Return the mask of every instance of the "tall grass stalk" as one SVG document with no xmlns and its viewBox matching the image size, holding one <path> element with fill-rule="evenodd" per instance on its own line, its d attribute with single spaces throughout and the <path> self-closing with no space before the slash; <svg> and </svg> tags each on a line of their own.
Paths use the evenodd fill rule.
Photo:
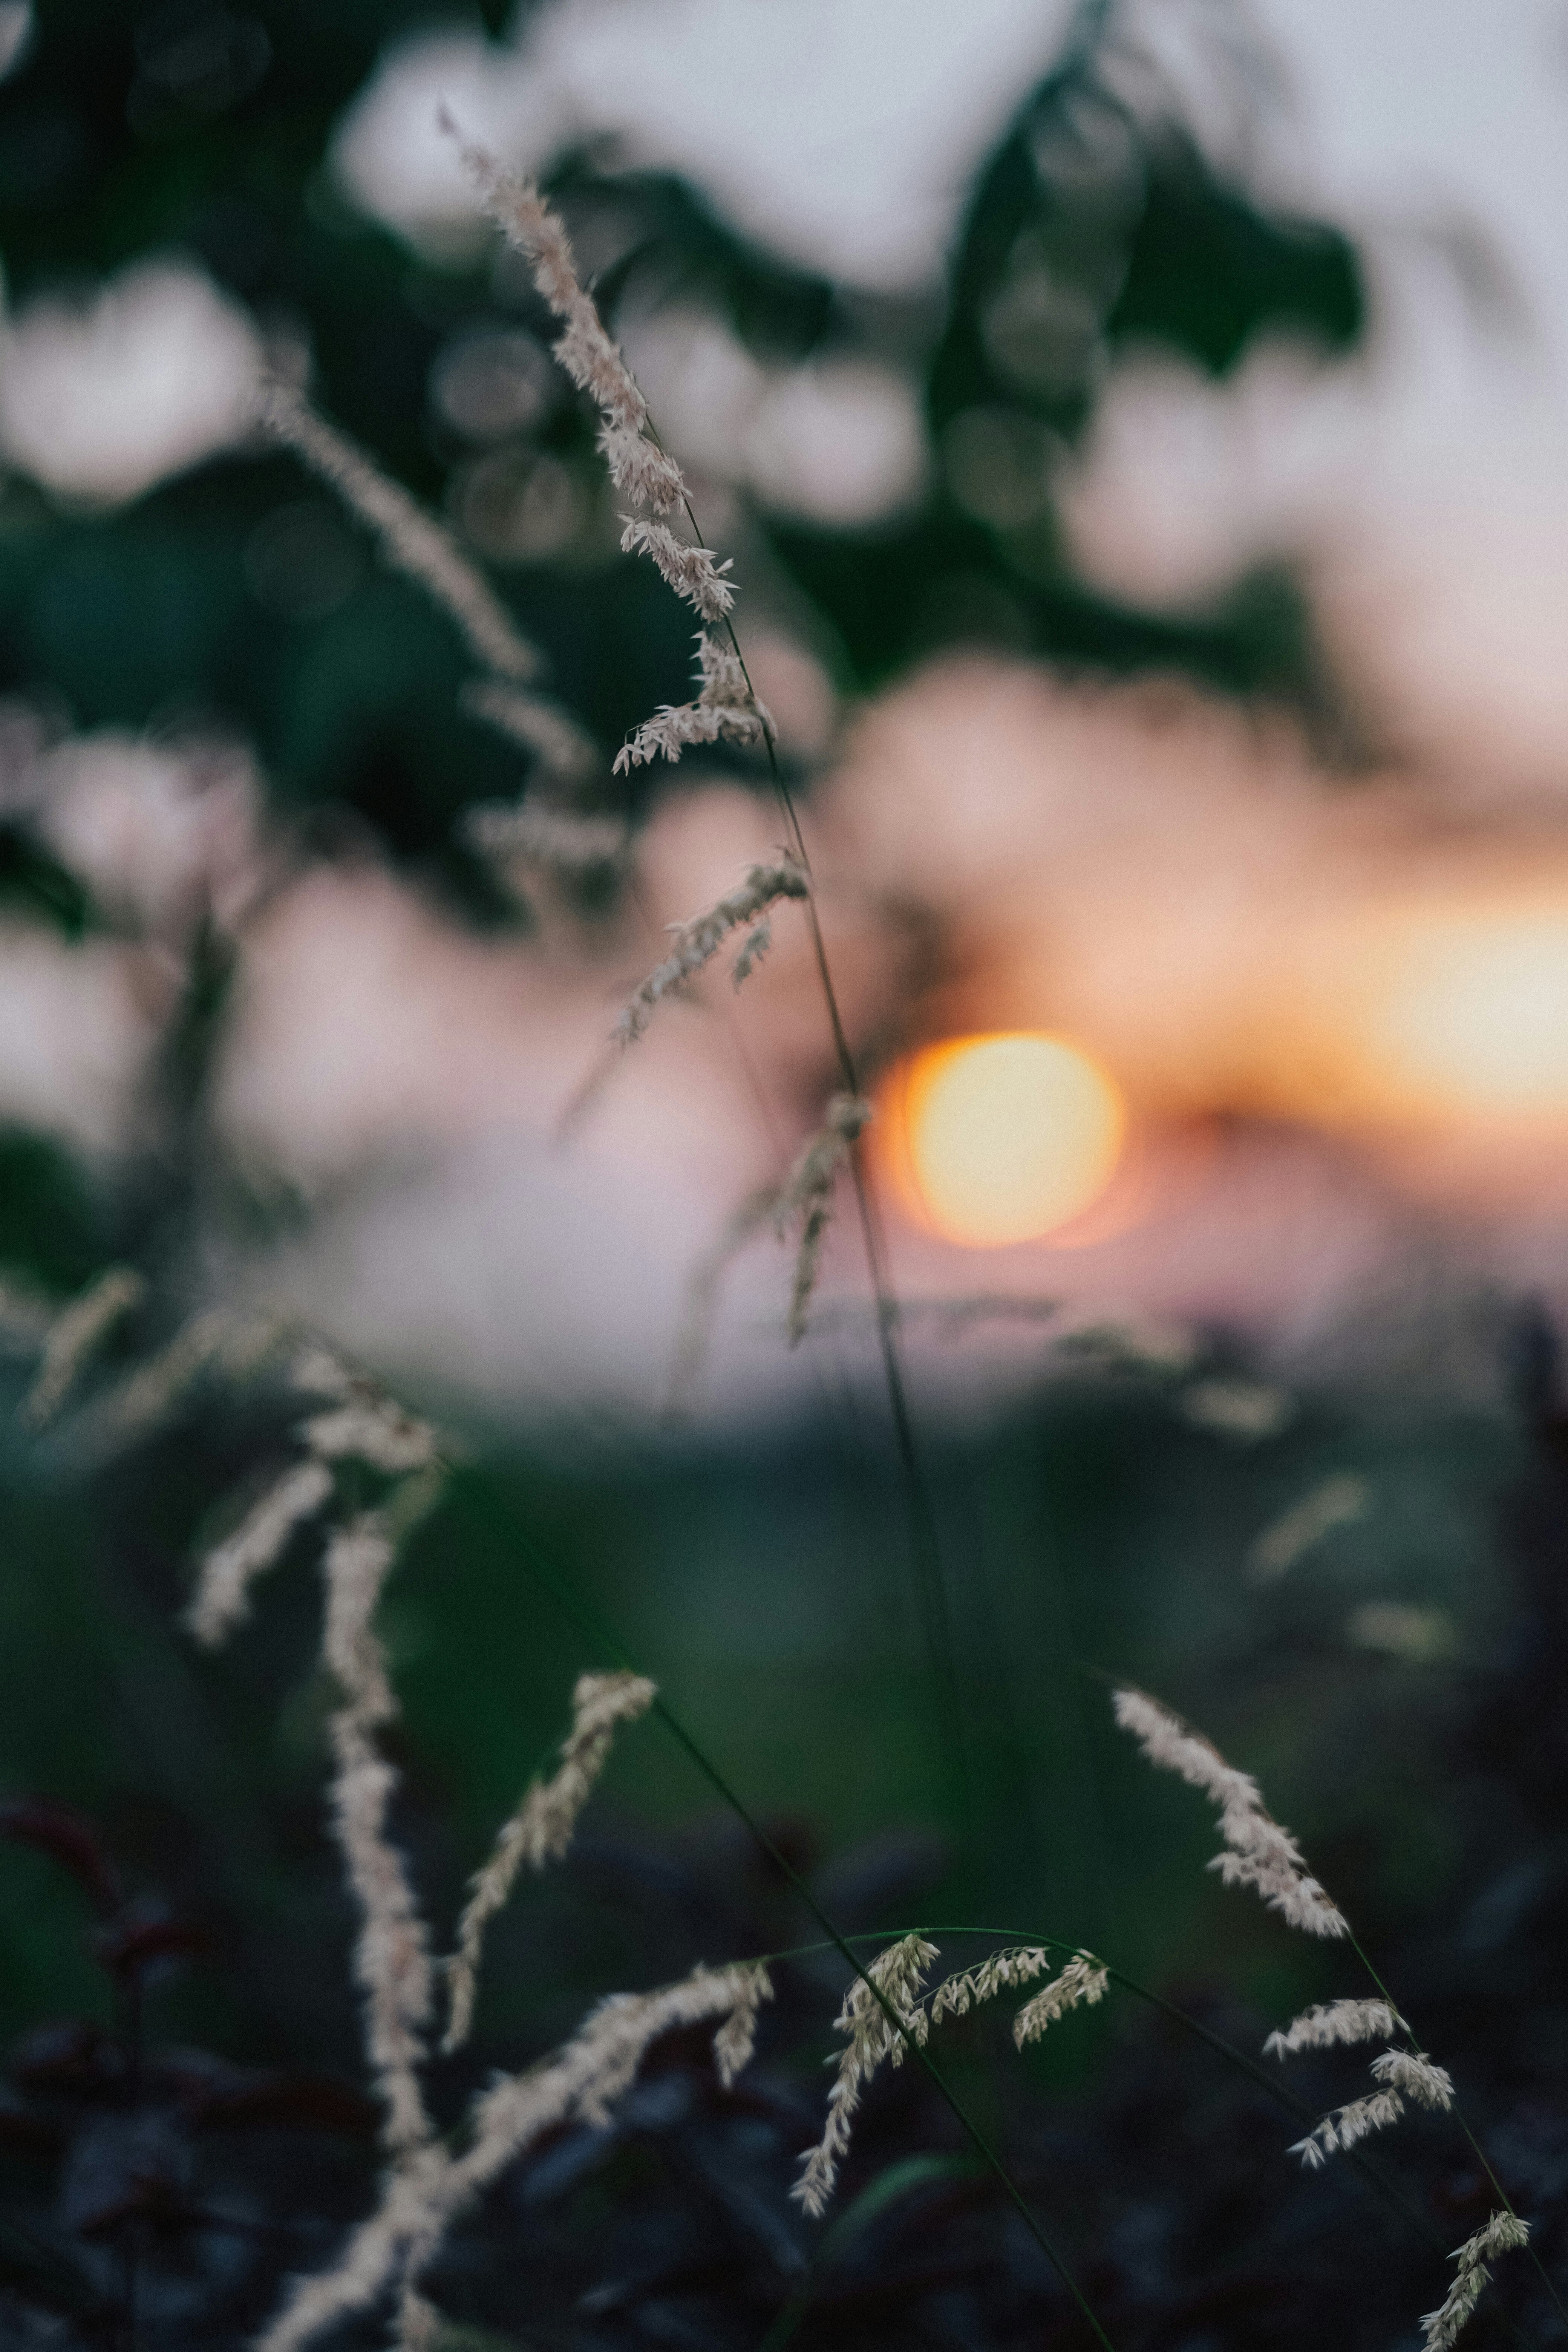
<svg viewBox="0 0 1568 2352">
<path fill-rule="evenodd" d="M 807 883 L 804 903 L 816 968 L 844 1093 L 861 1100 L 861 1079 L 835 985 L 798 807 L 778 760 L 773 725 L 757 696 L 732 616 L 733 588 L 712 565 L 684 478 L 658 435 L 647 404 L 580 280 L 562 225 L 534 188 L 516 179 L 462 133 L 443 110 L 486 213 L 529 263 L 541 295 L 565 325 L 555 356 L 603 410 L 600 445 L 617 487 L 659 513 L 680 508 L 693 535 L 690 548 L 677 541 L 665 525 L 628 519 L 622 546 L 648 551 L 670 585 L 695 606 L 709 627 L 700 643 L 708 646 L 713 626 L 721 628 L 752 710 L 793 854 Z M 918 1606 L 953 1808 L 963 1830 L 973 1828 L 972 1797 L 951 1616 L 934 1511 L 918 1446 L 899 1345 L 897 1311 L 872 1185 L 858 1135 L 847 1154 L 877 1318 L 879 1346 L 905 1503 Z M 684 740 L 714 740 L 692 705 Z M 669 710 L 668 751 L 678 757 L 680 713 Z M 633 745 L 623 758 L 647 758 L 650 750 Z M 705 678 L 719 667 L 704 656 Z"/>
<path fill-rule="evenodd" d="M 648 554 L 669 583 L 700 613 L 703 692 L 695 705 L 663 710 L 623 750 L 615 765 L 679 755 L 681 742 L 731 736 L 761 742 L 794 861 L 735 916 L 725 900 L 638 990 L 621 1024 L 622 1042 L 635 1041 L 665 991 L 699 970 L 734 921 L 754 922 L 735 976 L 742 980 L 766 946 L 769 898 L 800 898 L 844 1097 L 863 1104 L 861 1080 L 831 970 L 799 808 L 777 757 L 773 723 L 757 696 L 732 618 L 733 588 L 706 549 L 682 473 L 661 443 L 643 396 L 579 278 L 563 226 L 546 204 L 465 137 L 443 109 L 485 211 L 531 264 L 541 294 L 565 325 L 554 355 L 605 415 L 599 443 L 617 487 L 657 514 L 680 509 L 695 543 L 680 542 L 663 522 L 628 517 L 622 546 Z M 452 536 L 289 385 L 268 384 L 256 420 L 330 485 L 376 536 L 384 556 L 444 607 L 488 673 L 465 692 L 465 705 L 537 753 L 550 790 L 579 789 L 590 761 L 580 728 L 554 704 L 518 682 L 537 676 L 540 659 Z M 805 1203 L 790 1327 L 792 1340 L 802 1334 L 839 1156 L 848 1168 L 874 1305 L 879 1349 L 903 1498 L 915 1595 L 951 1808 L 967 1853 L 974 1822 L 963 1712 L 939 1531 L 910 1406 L 884 1236 L 860 1138 L 869 1105 L 853 1127 L 840 1121 L 844 1150 L 832 1156 L 815 1200 Z M 477 813 L 469 830 L 476 842 L 574 869 L 620 854 L 607 821 L 547 805 Z M 729 654 L 720 654 L 713 629 L 722 629 Z"/>
<path fill-rule="evenodd" d="M 446 2231 L 484 2183 L 555 2121 L 600 2114 L 629 2080 L 653 2035 L 702 2016 L 718 2019 L 715 2058 L 727 2083 L 749 2057 L 768 1960 L 736 1963 L 649 1994 L 613 1996 L 541 2073 L 503 2082 L 468 2118 L 469 2146 L 454 2155 L 426 2116 L 420 2086 L 432 1987 L 426 1934 L 403 1861 L 384 1827 L 394 1777 L 376 1750 L 375 1732 L 398 1711 L 373 1616 L 401 1538 L 436 1498 L 478 1519 L 486 1540 L 501 1540 L 575 1633 L 612 1667 L 581 1681 L 559 1771 L 534 1784 L 479 1877 L 459 1943 L 454 1996 L 479 1948 L 468 1931 L 499 1905 L 521 1857 L 543 1861 L 564 1845 L 616 1722 L 651 1711 L 800 1899 L 855 1979 L 844 2021 L 880 2019 L 867 2053 L 914 2061 L 926 2073 L 1108 2352 L 1110 2340 L 1064 2258 L 926 2046 L 934 2022 L 1039 1975 L 1053 1949 L 1068 1963 L 1015 2020 L 1016 2040 L 1114 1981 L 1164 2011 L 1299 2116 L 1312 2111 L 1214 2032 L 1126 1973 L 1055 1936 L 975 1927 L 844 1935 L 686 1722 L 645 1679 L 602 1614 L 556 1572 L 492 1480 L 445 1460 L 434 1431 L 323 1348 L 277 1328 L 295 1349 L 291 1384 L 311 1405 L 298 1428 L 308 1463 L 333 1465 L 337 1522 L 326 1539 L 324 1654 L 343 1697 L 330 1727 L 339 1769 L 333 1794 L 348 1874 L 364 1920 L 355 1960 L 366 1998 L 369 2055 L 386 2105 L 390 2162 L 380 2207 L 353 2237 L 337 2268 L 301 2283 L 265 2338 L 266 2352 L 291 2352 L 330 2322 L 398 2284 L 400 2345 L 415 2352 L 436 2322 L 417 2284 Z M 1449 2078 L 1417 2050 L 1406 2021 L 1292 1837 L 1265 1809 L 1258 1783 L 1159 1703 L 1123 1687 L 1115 1693 L 1117 1717 L 1155 1762 L 1202 1790 L 1220 1810 L 1222 1875 L 1252 1885 L 1295 1927 L 1350 1941 L 1378 1996 L 1308 2011 L 1268 2042 L 1277 2053 L 1401 2031 L 1407 2048 L 1386 2051 L 1373 2071 L 1433 2105 L 1453 2106 Z M 1469 2126 L 1458 2116 L 1500 2201 L 1489 2224 L 1458 2250 L 1447 2295 L 1425 2320 L 1428 2352 L 1447 2352 L 1484 2293 L 1498 2252 L 1530 2251 L 1561 2314 L 1558 2294 Z M 232 1630 L 268 1548 L 257 1540 L 246 1556 L 247 1590 L 237 1597 L 226 1546 L 208 1555 L 190 1621 L 209 1643 Z M 933 1937 L 953 1933 L 1003 1942 L 1003 1952 L 943 1981 L 928 2000 L 887 1966 L 902 1947 L 934 1958 Z M 1328 2140 L 1436 2247 L 1435 2234 L 1344 2137 Z M 278 1510 L 251 1513 L 271 1530 L 273 1559 L 299 1520 Z M 385 1503 L 367 1512 L 360 1490 L 365 1471 L 395 1482 Z M 830 2162 L 811 2201 L 817 2210 L 833 2182 Z M 883 1949 L 868 1964 L 855 1948 L 874 1940 Z"/>
<path fill-rule="evenodd" d="M 1258 2087 L 1274 2104 L 1299 2119 L 1313 2119 L 1316 2110 L 1227 2039 L 1152 1987 L 1097 1954 L 1096 1958 L 1110 1982 L 1159 2011 L 1184 2032 L 1199 2041 Z M 858 1932 L 845 1939 L 851 1944 L 882 1944 L 913 1933 L 931 1937 L 973 1937 L 1006 1946 L 1039 1946 L 1070 1958 L 1082 1953 L 1082 1947 L 1043 1931 L 985 1926 L 965 1921 Z M 1352 2150 L 1348 2160 L 1352 2168 L 1435 2250 L 1442 2251 L 1442 2236 L 1363 2154 Z M 767 1965 L 817 1956 L 837 1948 L 827 1943 L 790 1948 L 762 1956 Z"/>
<path fill-rule="evenodd" d="M 942 1547 L 931 1493 L 915 1433 L 901 1358 L 897 1301 L 887 1268 L 885 1239 L 863 1147 L 858 1137 L 849 1152 L 848 1164 L 876 1314 L 878 1340 L 904 1497 L 910 1547 L 927 1655 L 960 1825 L 967 1833 L 974 1827 L 973 1789 Z M 806 902 L 806 916 L 820 983 L 844 1087 L 852 1097 L 861 1097 L 860 1077 L 837 1003 L 814 889 Z M 763 740 L 772 783 L 788 825 L 795 852 L 809 877 L 812 870 L 795 802 L 779 763 L 771 734 Z M 724 623 L 749 688 L 750 677 L 731 619 Z"/>
</svg>

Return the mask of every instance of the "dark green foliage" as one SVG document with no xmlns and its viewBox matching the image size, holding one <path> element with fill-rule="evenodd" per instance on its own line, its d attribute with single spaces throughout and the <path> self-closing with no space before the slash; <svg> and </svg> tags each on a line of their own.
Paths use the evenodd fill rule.
<svg viewBox="0 0 1568 2352">
<path fill-rule="evenodd" d="M 79 1164 L 58 1145 L 35 1133 L 0 1129 L 0 1266 L 29 1276 L 48 1290 L 63 1294 L 82 1286 L 104 1258 L 105 1209 Z"/>
<path fill-rule="evenodd" d="M 1105 91 L 1092 8 L 975 184 L 944 306 L 866 299 L 763 252 L 668 175 L 605 176 L 589 155 L 566 159 L 557 180 L 570 218 L 614 223 L 599 291 L 610 312 L 628 289 L 710 303 L 768 361 L 866 349 L 922 373 L 939 463 L 918 510 L 861 533 L 763 523 L 812 632 L 852 688 L 873 684 L 944 643 L 995 643 L 1100 669 L 1184 668 L 1234 692 L 1294 699 L 1322 720 L 1328 698 L 1298 598 L 1247 592 L 1197 623 L 1175 625 L 1088 596 L 1062 563 L 1046 488 L 1051 455 L 1083 426 L 1101 347 L 1152 337 L 1223 371 L 1261 333 L 1291 331 L 1338 351 L 1362 331 L 1364 306 L 1354 253 L 1337 230 L 1272 217 L 1208 169 L 1175 116 L 1138 131 Z M 352 212 L 323 178 L 322 157 L 333 121 L 406 20 L 364 0 L 316 11 L 271 0 L 235 12 L 98 3 L 45 6 L 34 55 L 0 92 L 7 279 L 13 302 L 163 247 L 188 250 L 263 319 L 298 321 L 310 333 L 321 403 L 419 495 L 438 504 L 466 453 L 430 406 L 430 369 L 450 335 L 487 324 L 548 333 L 531 296 L 480 269 L 437 273 Z M 501 913 L 473 866 L 448 848 L 462 807 L 517 789 L 517 759 L 453 709 L 463 661 L 447 624 L 374 559 L 289 460 L 250 456 L 215 462 L 107 518 L 61 513 L 23 483 L 0 499 L 0 688 L 61 696 L 80 726 L 216 719 L 256 744 L 270 785 L 292 803 L 342 803 L 485 920 Z M 689 659 L 688 619 L 646 568 L 618 558 L 606 533 L 595 554 L 564 571 L 506 567 L 501 590 L 552 660 L 557 689 L 610 748 L 658 700 L 683 698 Z M 967 414 L 998 436 L 1033 435 L 1016 513 L 994 486 L 983 514 L 953 494 L 952 431 Z M 587 419 L 562 397 L 517 446 L 565 462 L 584 498 L 605 504 Z"/>
<path fill-rule="evenodd" d="M 698 1451 L 658 1470 L 554 1470 L 519 1459 L 476 1467 L 408 1548 L 380 1617 L 406 1706 L 398 1822 L 437 1921 L 449 1923 L 496 1822 L 559 1731 L 583 1643 L 533 1582 L 509 1531 L 521 1524 L 578 1598 L 616 1621 L 847 1930 L 959 1916 L 1094 1943 L 1249 2053 L 1301 2001 L 1347 1989 L 1340 1953 L 1294 1940 L 1255 1903 L 1208 1880 L 1209 1809 L 1117 1738 L 1087 1661 L 1157 1684 L 1252 1769 L 1369 1938 L 1476 2114 L 1550 2250 L 1565 2133 L 1559 2097 L 1562 1757 L 1551 1707 L 1563 1657 L 1560 1417 L 1551 1370 L 1524 1427 L 1306 1412 L 1286 1433 L 1246 1451 L 1184 1427 L 1158 1381 L 1087 1380 L 1042 1396 L 1006 1430 L 928 1457 L 944 1541 L 962 1581 L 958 1658 L 983 1826 L 965 1855 L 929 1830 L 940 1800 L 898 1549 L 869 1470 L 851 1476 L 831 1430 L 803 1431 L 788 1453 Z M 195 1654 L 174 1625 L 196 1550 L 236 1478 L 277 1460 L 276 1400 L 221 1393 L 68 1500 L 13 1455 L 6 1489 L 5 1777 L 100 1818 L 148 1941 L 146 2095 L 184 2151 L 164 2199 L 85 2239 L 88 2284 L 118 2293 L 90 2249 L 132 2231 L 168 2345 L 201 2347 L 265 2308 L 281 2260 L 265 2238 L 233 2261 L 173 2236 L 175 2192 L 262 2215 L 321 2255 L 371 2191 L 363 2108 L 300 2073 L 358 2074 L 345 1966 L 353 1922 L 324 1831 L 316 1588 L 305 1538 L 259 1593 L 253 1621 L 216 1660 Z M 959 2150 L 950 2118 L 912 2067 L 879 2081 L 860 2118 L 838 2213 L 879 2182 L 860 2226 L 820 2249 L 785 2199 L 798 2153 L 819 2127 L 820 2056 L 843 1973 L 820 1960 L 784 1969 L 756 2068 L 725 2098 L 700 2035 L 661 2049 L 606 2135 L 573 2128 L 543 2147 L 451 2241 L 429 2284 L 464 2323 L 597 2352 L 677 2325 L 698 2346 L 754 2346 L 787 2313 L 802 2344 L 879 2349 L 902 2328 L 1020 2351 L 1061 2317 L 1060 2290 Z M 1301 2176 L 1282 2152 L 1300 2117 L 1121 1995 L 1017 2061 L 993 2014 L 944 2031 L 942 2063 L 986 2113 L 1026 2194 L 1067 2233 L 1118 2347 L 1151 2341 L 1171 2318 L 1306 2350 L 1338 2312 L 1389 2335 L 1441 2292 L 1442 2250 L 1484 2216 L 1486 2188 L 1421 2124 L 1385 2159 L 1415 2211 L 1402 2221 L 1338 2176 Z M 624 1738 L 568 1864 L 521 1886 L 493 1932 L 474 2053 L 436 2076 L 444 2115 L 491 2065 L 522 2063 L 569 2033 L 593 1993 L 813 1937 L 796 1904 L 648 1722 Z M 92 1889 L 49 1842 L 0 1845 L 7 1893 L 4 1987 L 16 2029 L 72 2008 L 85 2025 L 14 2044 L 6 2191 L 32 2234 L 5 2275 L 13 2296 L 89 2316 L 64 2287 L 83 2251 L 47 2200 L 71 2138 L 126 2112 L 122 2021 L 87 1963 Z M 1237 1574 L 1257 1529 L 1321 1475 L 1352 1465 L 1373 1481 L 1376 1512 L 1267 1591 Z M 1373 1658 L 1345 1643 L 1345 1615 L 1369 1589 L 1447 1608 L 1461 1636 L 1455 1661 L 1426 1670 Z M 1512 1480 L 1516 1597 L 1492 1581 L 1491 1493 Z M 1353 2062 L 1328 2057 L 1279 2075 L 1312 2108 L 1340 2096 Z M 199 1952 L 164 1944 L 153 1891 L 203 1937 Z M 28 1663 L 68 1660 L 68 1709 Z"/>
<path fill-rule="evenodd" d="M 70 939 L 80 939 L 90 919 L 90 902 L 80 879 L 44 852 L 36 840 L 13 826 L 0 824 L 0 915 L 40 917 Z"/>
<path fill-rule="evenodd" d="M 1327 351 L 1339 351 L 1356 342 L 1365 326 L 1365 297 L 1354 249 L 1343 233 L 1321 224 L 1266 218 L 1237 192 L 1215 182 L 1194 146 L 1173 137 L 1165 152 L 1152 155 L 1141 214 L 1127 249 L 1125 274 L 1106 323 L 1113 341 L 1152 337 L 1186 351 L 1215 374 L 1234 367 L 1255 337 L 1267 329 L 1295 331 Z"/>
</svg>

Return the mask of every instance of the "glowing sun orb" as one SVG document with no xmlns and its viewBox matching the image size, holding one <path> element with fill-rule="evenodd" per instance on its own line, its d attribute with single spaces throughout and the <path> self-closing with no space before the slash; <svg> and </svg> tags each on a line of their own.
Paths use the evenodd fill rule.
<svg viewBox="0 0 1568 2352">
<path fill-rule="evenodd" d="M 998 1247 L 1041 1236 L 1069 1222 L 1101 1194 L 1118 1163 L 1126 1132 L 1126 1108 L 1113 1081 L 1087 1052 L 1064 1038 L 1037 1032 L 1006 1032 L 961 1037 L 924 1049 L 895 1073 L 883 1100 L 883 1141 L 899 1191 L 917 1220 L 952 1242 L 969 1247 Z"/>
</svg>

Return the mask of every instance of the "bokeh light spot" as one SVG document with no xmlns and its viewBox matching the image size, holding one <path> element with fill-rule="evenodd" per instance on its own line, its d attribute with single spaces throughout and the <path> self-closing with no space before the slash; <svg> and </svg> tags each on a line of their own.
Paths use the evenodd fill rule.
<svg viewBox="0 0 1568 2352">
<path fill-rule="evenodd" d="M 998 1247 L 1041 1236 L 1069 1222 L 1102 1193 L 1117 1165 L 1126 1132 L 1126 1108 L 1113 1080 L 1086 1051 L 1064 1038 L 1032 1031 L 965 1036 L 926 1048 L 895 1072 L 883 1097 L 881 1142 L 898 1190 L 917 1220 L 947 1239 L 968 1247 Z"/>
<path fill-rule="evenodd" d="M 1368 1058 L 1398 1108 L 1440 1115 L 1562 1118 L 1568 1110 L 1568 919 L 1560 908 L 1480 909 L 1412 931 L 1399 945 L 1389 983 L 1369 1023 Z"/>
</svg>

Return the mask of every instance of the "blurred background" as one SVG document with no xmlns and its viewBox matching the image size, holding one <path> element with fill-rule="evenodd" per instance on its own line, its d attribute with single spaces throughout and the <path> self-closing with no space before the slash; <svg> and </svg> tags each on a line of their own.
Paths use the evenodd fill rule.
<svg viewBox="0 0 1568 2352">
<path fill-rule="evenodd" d="M 79 1810 L 145 1897 L 200 1937 L 151 1990 L 158 2033 L 273 2083 L 317 2070 L 310 2166 L 216 2126 L 180 2161 L 249 2210 L 230 2240 L 171 2225 L 169 2343 L 238 2341 L 283 2269 L 318 2258 L 369 2192 L 321 1724 L 308 1543 L 292 1550 L 231 1655 L 199 1659 L 178 1628 L 202 1549 L 288 1455 L 288 1402 L 262 1378 L 210 1360 L 198 1377 L 133 1389 L 190 1318 L 255 1310 L 307 1318 L 452 1433 L 458 1500 L 420 1528 L 384 1610 L 407 1718 L 404 1828 L 446 1920 L 588 1664 L 520 1562 L 516 1529 L 619 1629 L 845 1926 L 946 1915 L 1088 1941 L 1256 2049 L 1293 2002 L 1358 1990 L 1201 1868 L 1197 1801 L 1148 1782 L 1109 1730 L 1098 1672 L 1135 1677 L 1202 1721 L 1306 1839 L 1435 2050 L 1463 2074 L 1510 2188 L 1550 2249 L 1568 2180 L 1565 1413 L 1554 1328 L 1568 1305 L 1568 16 L 1545 0 L 539 0 L 518 10 L 5 0 L 0 5 L 0 1779 Z M 878 1108 L 867 1143 L 943 1585 L 966 1811 L 942 1724 L 858 1229 L 839 1212 L 805 1339 L 785 1340 L 790 1259 L 767 1232 L 731 1247 L 731 1220 L 816 1126 L 836 1078 L 831 1040 L 797 908 L 742 992 L 721 970 L 619 1055 L 609 1045 L 664 929 L 729 889 L 784 837 L 764 767 L 729 749 L 615 778 L 611 759 L 655 705 L 686 698 L 688 614 L 621 551 L 591 418 L 549 357 L 552 329 L 524 270 L 474 215 L 441 100 L 563 209 L 585 272 L 685 469 L 706 543 L 734 558 L 738 625 L 818 873 L 826 940 L 858 1058 Z M 1442 2293 L 1420 2236 L 1374 2262 L 1372 2219 L 1342 2191 L 1297 2180 L 1275 2142 L 1298 2135 L 1136 2017 L 1100 2018 L 1030 2071 L 960 2058 L 1118 2316 L 1121 2343 L 1386 2342 Z M 679 2064 L 619 2130 L 532 2167 L 447 2281 L 452 2343 L 730 2345 L 763 2340 L 809 2257 L 786 2160 L 809 2136 L 834 1980 L 804 1970 L 739 2139 Z M 591 1994 L 806 1932 L 679 1756 L 647 1727 L 626 1742 L 573 1862 L 499 1930 L 473 2074 L 569 2032 Z M 466 656 L 449 623 L 248 419 L 268 371 L 321 407 L 440 514 L 544 653 L 551 688 L 604 754 L 585 802 L 630 824 L 627 858 L 571 878 L 486 856 L 466 814 L 529 789 L 527 762 L 460 706 Z M 113 2340 L 100 2174 L 68 2153 L 102 2105 L 86 2026 L 109 2017 L 76 1888 L 47 1853 L 1 1849 L 0 2028 L 15 2047 L 0 2315 L 18 2345 Z M 789 2323 L 822 2343 L 1034 2344 L 1072 2337 L 1031 2250 L 1011 2241 L 906 2083 L 868 2126 L 864 2177 L 935 2149 Z M 82 1403 L 38 1439 L 12 1411 L 58 1307 L 112 1263 L 147 1290 L 91 1373 Z M 1487 2210 L 1485 2183 L 1414 2141 L 1402 2189 L 1448 2244 Z"/>
</svg>

